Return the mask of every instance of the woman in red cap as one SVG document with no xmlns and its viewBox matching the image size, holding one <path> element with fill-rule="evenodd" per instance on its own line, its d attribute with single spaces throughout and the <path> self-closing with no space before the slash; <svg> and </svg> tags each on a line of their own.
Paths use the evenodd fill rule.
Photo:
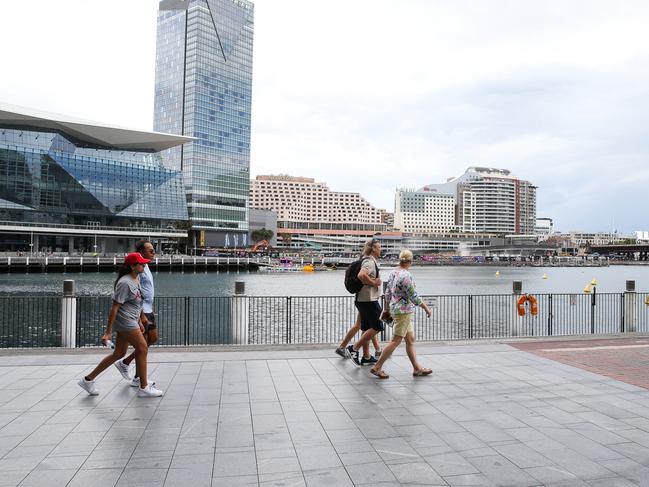
<svg viewBox="0 0 649 487">
<path fill-rule="evenodd" d="M 99 395 L 95 385 L 95 378 L 107 368 L 126 354 L 129 343 L 135 348 L 137 375 L 140 379 L 139 397 L 161 397 L 163 392 L 147 382 L 147 357 L 148 349 L 146 341 L 143 335 L 143 326 L 141 322 L 143 299 L 138 276 L 144 271 L 144 264 L 150 262 L 138 253 L 130 253 L 124 258 L 124 263 L 120 268 L 114 285 L 113 304 L 109 314 L 107 328 L 101 339 L 102 343 L 107 344 L 111 339 L 113 331 L 118 332 L 113 353 L 102 360 L 91 373 L 79 380 L 78 384 L 91 395 Z"/>
</svg>

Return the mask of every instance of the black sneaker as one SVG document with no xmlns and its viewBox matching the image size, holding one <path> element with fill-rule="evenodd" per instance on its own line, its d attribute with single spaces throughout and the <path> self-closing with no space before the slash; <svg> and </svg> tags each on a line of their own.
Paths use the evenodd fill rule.
<svg viewBox="0 0 649 487">
<path fill-rule="evenodd" d="M 378 361 L 375 357 L 370 355 L 370 357 L 366 359 L 366 358 L 363 357 L 361 360 L 361 365 L 372 365 L 378 362 Z"/>
<path fill-rule="evenodd" d="M 360 360 L 359 359 L 359 352 L 354 350 L 352 345 L 349 345 L 347 348 L 350 354 L 352 360 L 356 365 L 360 366 L 361 364 Z"/>
<path fill-rule="evenodd" d="M 341 347 L 338 347 L 334 352 L 343 358 L 348 358 L 348 356 L 346 353 L 345 349 Z"/>
</svg>

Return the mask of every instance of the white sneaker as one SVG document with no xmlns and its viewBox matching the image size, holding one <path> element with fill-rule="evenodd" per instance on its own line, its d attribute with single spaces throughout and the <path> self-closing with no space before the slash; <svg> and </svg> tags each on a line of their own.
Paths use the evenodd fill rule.
<svg viewBox="0 0 649 487">
<path fill-rule="evenodd" d="M 129 365 L 123 363 L 122 359 L 115 361 L 114 365 L 120 373 L 124 379 L 129 381 L 132 379 L 129 373 Z"/>
<path fill-rule="evenodd" d="M 138 397 L 159 397 L 163 395 L 163 391 L 156 388 L 151 384 L 148 384 L 144 389 L 140 388 L 138 390 L 138 394 L 137 392 Z"/>
<path fill-rule="evenodd" d="M 140 379 L 139 377 L 135 377 L 131 380 L 130 385 L 132 387 L 140 387 Z M 153 381 L 149 380 L 148 383 L 149 384 L 153 386 L 156 383 Z"/>
<path fill-rule="evenodd" d="M 91 396 L 95 396 L 99 394 L 99 392 L 95 387 L 95 381 L 87 381 L 84 376 L 78 381 L 78 385 L 82 388 Z"/>
</svg>

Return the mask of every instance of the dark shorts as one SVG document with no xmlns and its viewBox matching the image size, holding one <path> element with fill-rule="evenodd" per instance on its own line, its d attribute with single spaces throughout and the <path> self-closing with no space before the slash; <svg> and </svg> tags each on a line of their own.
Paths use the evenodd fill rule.
<svg viewBox="0 0 649 487">
<path fill-rule="evenodd" d="M 379 301 L 362 302 L 356 301 L 355 305 L 360 315 L 361 326 L 361 330 L 365 331 L 369 329 L 373 329 L 380 332 L 384 330 L 383 324 L 380 318 L 382 310 L 378 302 Z"/>
<path fill-rule="evenodd" d="M 149 331 L 149 330 L 156 329 L 157 327 L 156 323 L 155 314 L 153 313 L 145 313 L 146 319 L 147 317 L 148 322 L 147 326 L 145 328 L 145 333 Z"/>
</svg>

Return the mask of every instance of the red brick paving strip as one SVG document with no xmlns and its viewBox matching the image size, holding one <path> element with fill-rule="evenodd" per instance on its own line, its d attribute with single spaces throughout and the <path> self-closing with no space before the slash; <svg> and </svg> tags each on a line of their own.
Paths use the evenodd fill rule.
<svg viewBox="0 0 649 487">
<path fill-rule="evenodd" d="M 649 389 L 649 338 L 622 338 L 618 339 L 607 339 L 529 342 L 523 343 L 508 343 L 514 347 L 553 360 L 644 388 Z M 565 350 L 570 348 L 575 350 Z"/>
</svg>

